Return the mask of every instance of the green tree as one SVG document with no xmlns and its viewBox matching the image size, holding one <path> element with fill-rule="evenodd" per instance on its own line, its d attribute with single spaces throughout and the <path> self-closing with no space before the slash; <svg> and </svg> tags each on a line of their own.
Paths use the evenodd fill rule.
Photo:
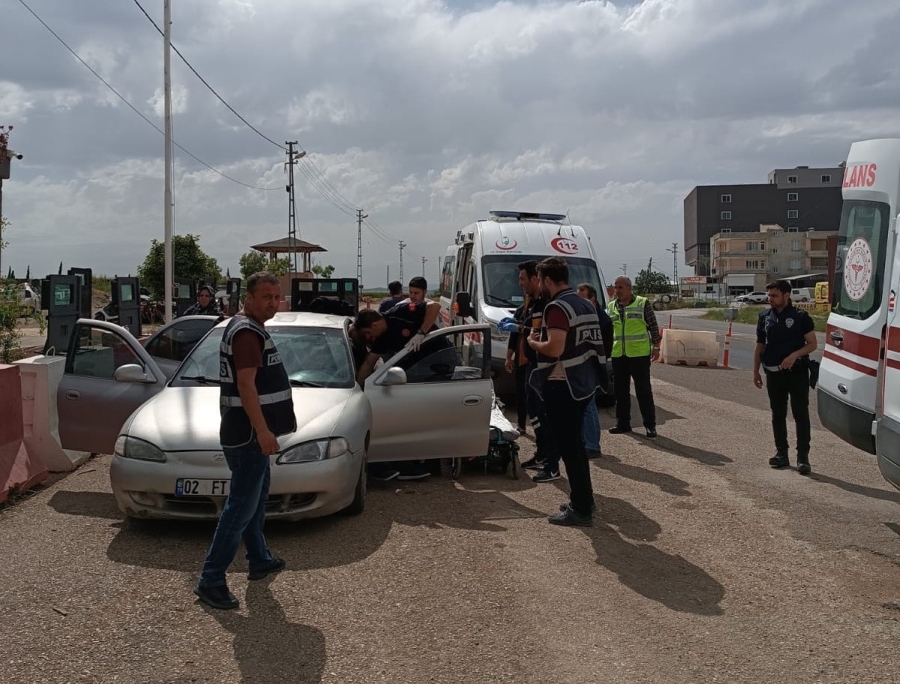
<svg viewBox="0 0 900 684">
<path fill-rule="evenodd" d="M 672 291 L 672 287 L 667 276 L 663 273 L 644 268 L 640 272 L 634 282 L 634 291 L 638 294 L 644 295 L 649 294 L 667 294 Z"/>
<path fill-rule="evenodd" d="M 217 284 L 221 278 L 221 271 L 216 260 L 208 255 L 200 248 L 198 236 L 189 234 L 173 236 L 172 244 L 174 277 L 188 279 L 193 281 L 202 280 L 212 284 Z M 137 271 L 143 287 L 147 287 L 156 299 L 165 299 L 165 246 L 163 242 L 152 240 L 149 254 Z"/>
<path fill-rule="evenodd" d="M 284 257 L 274 260 L 270 260 L 267 255 L 256 251 L 250 251 L 241 256 L 239 262 L 241 277 L 245 280 L 254 273 L 262 271 L 268 271 L 278 276 L 284 275 L 291 270 L 291 263 L 289 257 Z"/>
<path fill-rule="evenodd" d="M 316 264 L 311 267 L 311 271 L 318 276 L 322 278 L 330 278 L 334 272 L 335 267 L 332 265 L 323 266 L 319 264 Z"/>
</svg>

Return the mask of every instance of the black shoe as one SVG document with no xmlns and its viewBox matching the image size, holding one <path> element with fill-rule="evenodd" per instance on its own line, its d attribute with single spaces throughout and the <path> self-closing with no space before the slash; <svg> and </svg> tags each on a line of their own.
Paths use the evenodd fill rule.
<svg viewBox="0 0 900 684">
<path fill-rule="evenodd" d="M 202 587 L 198 584 L 193 590 L 196 596 L 204 603 L 215 609 L 228 610 L 237 608 L 239 605 L 239 601 L 228 589 L 225 585 L 213 587 Z"/>
<path fill-rule="evenodd" d="M 398 477 L 400 473 L 397 469 L 379 464 L 374 464 L 369 466 L 369 475 L 374 480 L 386 482 Z"/>
<path fill-rule="evenodd" d="M 811 475 L 811 468 L 809 462 L 799 462 L 797 468 L 797 472 L 802 475 Z"/>
<path fill-rule="evenodd" d="M 521 464 L 521 468 L 528 470 L 543 470 L 545 461 L 536 457 L 531 458 Z"/>
<path fill-rule="evenodd" d="M 544 470 L 532 477 L 533 482 L 538 483 L 546 483 L 551 482 L 557 480 L 561 478 L 560 471 L 554 471 Z"/>
<path fill-rule="evenodd" d="M 789 467 L 789 457 L 785 454 L 780 454 L 776 453 L 776 455 L 769 459 L 769 465 L 773 468 L 779 469 L 782 468 Z"/>
<path fill-rule="evenodd" d="M 616 425 L 608 430 L 610 434 L 621 434 L 633 432 L 631 426 Z"/>
<path fill-rule="evenodd" d="M 567 502 L 560 504 L 559 509 L 560 512 L 563 512 L 571 507 L 571 502 Z M 593 514 L 597 509 L 597 505 L 595 501 L 591 501 L 591 510 Z"/>
<path fill-rule="evenodd" d="M 555 525 L 566 526 L 592 526 L 592 515 L 585 516 L 580 514 L 570 507 L 564 511 L 548 516 L 548 522 Z"/>
<path fill-rule="evenodd" d="M 586 449 L 586 454 L 588 459 L 596 459 L 602 457 L 602 451 L 599 449 Z"/>
<path fill-rule="evenodd" d="M 656 431 L 655 427 L 653 428 L 648 427 L 647 429 L 646 427 L 646 434 L 647 438 L 653 439 L 657 437 L 658 435 L 657 431 Z"/>
<path fill-rule="evenodd" d="M 410 464 L 406 465 L 401 465 L 399 471 L 397 478 L 399 480 L 416 480 L 425 478 L 430 476 L 430 471 L 418 464 Z"/>
<path fill-rule="evenodd" d="M 269 575 L 277 573 L 284 569 L 286 564 L 283 559 L 275 558 L 263 568 L 253 571 L 248 574 L 248 580 L 254 581 L 263 579 Z"/>
</svg>

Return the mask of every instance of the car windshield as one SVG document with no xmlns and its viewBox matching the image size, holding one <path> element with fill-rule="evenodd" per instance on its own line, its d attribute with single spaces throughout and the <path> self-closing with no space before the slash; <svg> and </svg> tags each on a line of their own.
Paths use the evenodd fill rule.
<svg viewBox="0 0 900 684">
<path fill-rule="evenodd" d="M 834 298 L 832 313 L 852 318 L 863 320 L 873 315 L 880 307 L 883 295 L 883 285 L 890 221 L 890 205 L 881 202 L 854 200 L 846 200 L 843 204 L 838 240 L 836 267 L 833 284 Z"/>
<path fill-rule="evenodd" d="M 272 337 L 281 356 L 289 377 L 294 386 L 330 388 L 352 388 L 355 382 L 351 354 L 345 334 L 341 329 L 293 326 L 267 326 L 267 330 Z M 219 350 L 224 328 L 217 328 L 204 338 L 192 351 L 180 368 L 171 386 L 194 386 L 218 383 L 220 366 Z"/>
<path fill-rule="evenodd" d="M 516 308 L 524 302 L 524 295 L 518 281 L 519 272 L 516 264 L 532 258 L 539 261 L 545 257 L 531 257 L 520 255 L 486 256 L 482 262 L 483 266 L 484 300 L 486 304 L 499 307 Z M 569 268 L 569 283 L 573 288 L 585 282 L 591 284 L 599 293 L 601 289 L 599 274 L 596 264 L 591 259 L 566 257 L 566 262 Z"/>
</svg>

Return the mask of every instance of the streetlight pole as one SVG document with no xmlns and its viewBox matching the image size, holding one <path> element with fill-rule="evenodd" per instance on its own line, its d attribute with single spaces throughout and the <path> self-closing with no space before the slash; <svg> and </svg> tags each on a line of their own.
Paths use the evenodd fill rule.
<svg viewBox="0 0 900 684">
<path fill-rule="evenodd" d="M 164 277 L 165 319 L 166 323 L 171 323 L 173 317 L 172 306 L 174 282 L 174 272 L 172 234 L 173 213 L 172 200 L 172 155 L 171 90 L 170 55 L 171 39 L 171 11 L 170 0 L 164 0 L 164 111 L 165 123 L 164 127 L 165 139 L 164 206 Z"/>
</svg>

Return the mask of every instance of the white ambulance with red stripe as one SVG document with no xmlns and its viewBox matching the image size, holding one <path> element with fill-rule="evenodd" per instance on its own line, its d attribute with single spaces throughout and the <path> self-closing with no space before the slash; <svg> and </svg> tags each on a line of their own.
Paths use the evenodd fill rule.
<svg viewBox="0 0 900 684">
<path fill-rule="evenodd" d="M 599 302 L 606 306 L 606 289 L 590 241 L 583 227 L 568 223 L 566 215 L 509 211 L 491 211 L 488 219 L 476 221 L 458 232 L 453 245 L 447 248 L 441 268 L 440 297 L 443 323 L 456 325 L 477 322 L 490 324 L 491 333 L 491 364 L 496 383 L 502 392 L 515 380 L 504 372 L 505 356 L 509 334 L 499 329 L 498 324 L 505 318 L 509 318 L 524 301 L 524 295 L 519 285 L 517 264 L 527 260 L 542 260 L 552 256 L 563 257 L 569 266 L 570 284 L 574 287 L 586 281 L 597 289 Z"/>
<path fill-rule="evenodd" d="M 842 191 L 843 202 L 832 296 L 832 310 L 827 323 L 826 342 L 818 385 L 818 414 L 823 425 L 849 443 L 877 455 L 882 472 L 896 486 L 900 486 L 900 323 L 895 304 L 896 293 L 900 290 L 900 255 L 897 244 L 897 218 L 900 193 L 900 139 L 880 139 L 852 143 L 846 163 Z"/>
</svg>

